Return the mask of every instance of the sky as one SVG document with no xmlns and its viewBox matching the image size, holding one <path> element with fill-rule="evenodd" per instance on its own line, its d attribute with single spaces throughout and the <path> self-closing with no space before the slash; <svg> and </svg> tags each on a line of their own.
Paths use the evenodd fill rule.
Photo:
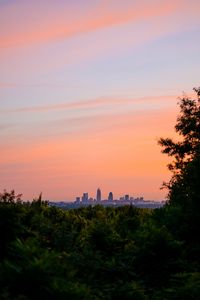
<svg viewBox="0 0 200 300">
<path fill-rule="evenodd" d="M 200 85 L 200 0 L 195 0 L 70 0 L 0 0 L 0 187 L 0 191 L 13 189 L 18 193 L 23 193 L 23 200 L 36 198 L 41 191 L 45 200 L 73 200 L 87 191 L 91 197 L 95 197 L 97 188 L 101 188 L 103 198 L 107 198 L 109 191 L 113 192 L 115 199 L 127 194 L 131 196 L 154 200 L 165 200 L 167 190 L 160 190 L 163 181 L 168 181 L 171 175 L 166 166 L 171 160 L 161 153 L 161 149 L 157 142 L 160 137 L 174 137 L 174 127 L 178 111 L 177 100 L 184 93 L 191 94 L 192 88 Z"/>
</svg>

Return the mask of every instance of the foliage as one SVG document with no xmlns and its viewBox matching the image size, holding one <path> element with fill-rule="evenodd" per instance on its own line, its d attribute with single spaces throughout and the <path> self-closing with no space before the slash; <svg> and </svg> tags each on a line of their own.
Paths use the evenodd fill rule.
<svg viewBox="0 0 200 300">
<path fill-rule="evenodd" d="M 196 93 L 196 98 L 192 99 L 184 95 L 183 97 L 179 99 L 180 113 L 177 118 L 177 122 L 175 126 L 175 131 L 182 137 L 182 141 L 174 141 L 170 138 L 160 138 L 159 143 L 163 148 L 162 152 L 174 157 L 174 161 L 168 165 L 169 169 L 173 171 L 175 175 L 181 173 L 188 163 L 194 159 L 197 155 L 200 156 L 200 88 L 194 88 L 194 92 Z"/>
<path fill-rule="evenodd" d="M 100 206 L 83 208 L 65 211 L 55 207 L 51 207 L 40 199 L 27 204 L 20 201 L 0 201 L 1 250 L 0 273 L 0 299 L 59 299 L 134 299 L 138 300 L 159 299 L 172 299 L 171 295 L 176 288 L 174 282 L 183 280 L 179 274 L 183 274 L 188 280 L 184 288 L 180 283 L 180 296 L 185 291 L 189 292 L 195 286 L 197 291 L 192 294 L 198 293 L 198 277 L 189 274 L 199 274 L 199 261 L 194 255 L 192 260 L 189 254 L 191 249 L 184 248 L 184 234 L 179 234 L 179 230 L 174 231 L 177 215 L 182 215 L 172 207 L 167 206 L 157 210 L 139 209 L 133 206 L 128 207 L 106 208 Z M 194 254 L 198 249 L 193 249 Z M 16 195 L 12 192 L 12 197 Z"/>
</svg>

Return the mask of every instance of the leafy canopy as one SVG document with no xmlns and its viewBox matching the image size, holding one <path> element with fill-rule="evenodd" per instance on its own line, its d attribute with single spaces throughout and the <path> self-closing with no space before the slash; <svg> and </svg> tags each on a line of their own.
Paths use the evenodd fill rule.
<svg viewBox="0 0 200 300">
<path fill-rule="evenodd" d="M 196 95 L 195 99 L 185 96 L 179 99 L 180 110 L 175 127 L 175 131 L 181 136 L 181 141 L 175 141 L 170 138 L 160 138 L 159 143 L 163 148 L 162 152 L 174 157 L 173 162 L 167 166 L 173 173 L 172 177 L 169 183 L 164 183 L 164 187 L 167 187 L 169 191 L 168 195 L 168 199 L 171 204 L 178 204 L 186 208 L 186 206 L 191 209 L 193 215 L 199 212 L 200 200 L 200 184 L 199 186 L 200 178 L 200 88 L 193 88 Z"/>
<path fill-rule="evenodd" d="M 177 122 L 175 126 L 175 131 L 182 137 L 182 141 L 175 141 L 170 138 L 160 138 L 159 143 L 163 148 L 162 152 L 174 157 L 174 161 L 168 165 L 169 169 L 175 174 L 179 173 L 186 167 L 187 163 L 194 159 L 200 152 L 200 87 L 193 89 L 196 95 L 196 99 L 192 99 L 184 95 L 181 99 L 179 97 L 180 113 L 177 118 Z"/>
</svg>

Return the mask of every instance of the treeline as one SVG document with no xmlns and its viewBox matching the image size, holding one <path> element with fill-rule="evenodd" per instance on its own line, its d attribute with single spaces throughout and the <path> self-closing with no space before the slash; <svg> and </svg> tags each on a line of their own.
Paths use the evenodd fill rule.
<svg viewBox="0 0 200 300">
<path fill-rule="evenodd" d="M 127 206 L 116 208 L 106 208 L 98 206 L 65 211 L 55 207 L 49 207 L 47 202 L 42 201 L 41 196 L 36 200 L 30 203 L 22 203 L 20 195 L 15 195 L 14 191 L 8 192 L 4 191 L 0 196 L 0 300 L 27 300 L 31 299 L 56 300 L 62 299 L 99 300 L 196 300 L 200 298 L 200 133 L 200 89 L 194 89 L 197 99 L 191 99 L 184 96 L 180 101 L 180 114 L 177 119 L 175 129 L 182 139 L 176 142 L 169 138 L 160 140 L 163 151 L 174 159 L 168 168 L 172 171 L 172 179 L 163 185 L 168 189 L 168 200 L 165 207 L 153 210 L 137 208 L 133 206 Z"/>
<path fill-rule="evenodd" d="M 19 200 L 14 202 L 15 194 L 11 193 L 2 193 L 0 204 L 0 225 L 1 231 L 0 242 L 0 299 L 18 300 L 33 299 L 84 299 L 88 300 L 93 299 L 142 299 L 199 299 L 200 291 L 200 267 L 199 256 L 200 250 L 199 235 L 195 236 L 197 229 L 193 232 L 195 226 L 182 207 L 167 205 L 163 208 L 154 210 L 136 208 L 132 206 L 128 206 L 116 208 L 105 208 L 101 206 L 91 207 L 65 211 L 55 207 L 50 207 L 40 199 L 31 203 L 23 203 Z"/>
</svg>

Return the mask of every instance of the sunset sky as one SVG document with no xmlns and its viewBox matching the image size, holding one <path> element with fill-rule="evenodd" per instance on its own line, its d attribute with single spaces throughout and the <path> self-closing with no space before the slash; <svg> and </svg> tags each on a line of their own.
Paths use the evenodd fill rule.
<svg viewBox="0 0 200 300">
<path fill-rule="evenodd" d="M 200 0 L 194 0 L 77 0 L 0 0 L 0 191 L 14 189 L 18 193 L 23 193 L 23 199 L 32 199 L 43 191 L 43 199 L 56 200 L 73 200 L 87 191 L 93 198 L 96 194 L 96 190 L 99 186 L 105 199 L 111 190 L 116 198 L 128 194 L 135 197 L 142 196 L 146 199 L 163 200 L 167 191 L 159 190 L 162 183 L 171 177 L 166 165 L 170 160 L 162 154 L 157 142 L 159 137 L 173 136 L 175 120 L 178 112 L 177 99 L 184 92 L 190 94 L 193 87 L 200 85 Z"/>
</svg>

